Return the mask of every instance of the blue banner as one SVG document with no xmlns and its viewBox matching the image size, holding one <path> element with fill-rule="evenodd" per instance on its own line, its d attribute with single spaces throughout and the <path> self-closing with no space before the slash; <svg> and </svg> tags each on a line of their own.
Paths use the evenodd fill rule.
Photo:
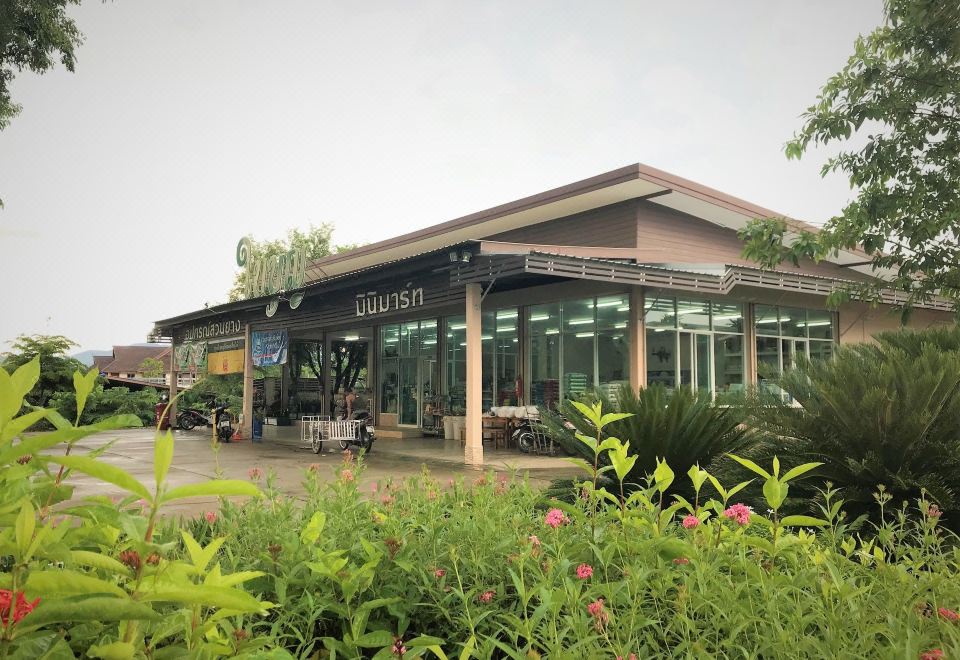
<svg viewBox="0 0 960 660">
<path fill-rule="evenodd" d="M 288 346 L 288 334 L 286 330 L 278 330 L 274 331 L 252 331 L 252 361 L 254 366 L 268 366 L 285 364 L 287 360 Z"/>
</svg>

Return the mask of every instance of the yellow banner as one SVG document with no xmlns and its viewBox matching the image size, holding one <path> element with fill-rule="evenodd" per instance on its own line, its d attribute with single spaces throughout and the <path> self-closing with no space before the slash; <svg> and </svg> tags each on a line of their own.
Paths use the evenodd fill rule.
<svg viewBox="0 0 960 660">
<path fill-rule="evenodd" d="M 209 374 L 218 375 L 236 373 L 242 373 L 244 369 L 245 346 L 243 339 L 216 343 L 209 343 L 207 353 L 207 368 Z"/>
</svg>

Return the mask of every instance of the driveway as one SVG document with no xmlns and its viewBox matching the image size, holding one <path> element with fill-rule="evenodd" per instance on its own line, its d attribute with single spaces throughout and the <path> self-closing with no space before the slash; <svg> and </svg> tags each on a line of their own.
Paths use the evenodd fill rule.
<svg viewBox="0 0 960 660">
<path fill-rule="evenodd" d="M 219 452 L 212 451 L 209 431 L 195 430 L 189 432 L 177 431 L 174 456 L 168 479 L 172 486 L 201 482 L 215 477 L 219 471 L 223 478 L 248 480 L 248 470 L 258 467 L 265 473 L 273 472 L 278 489 L 291 496 L 301 498 L 306 494 L 303 487 L 304 472 L 310 464 L 321 464 L 320 479 L 334 480 L 334 470 L 343 460 L 339 449 L 318 455 L 294 441 L 234 442 L 221 445 Z M 389 479 L 397 481 L 419 473 L 425 465 L 442 484 L 452 477 L 473 481 L 481 470 L 463 465 L 457 456 L 449 451 L 423 452 L 421 445 L 410 443 L 410 453 L 403 453 L 403 440 L 378 440 L 366 462 L 366 469 L 358 481 L 362 492 L 369 492 L 372 483 Z M 129 472 L 152 490 L 153 486 L 153 429 L 135 429 L 102 433 L 86 438 L 75 446 L 73 453 L 79 455 L 112 442 L 99 459 Z M 500 473 L 525 474 L 534 484 L 545 485 L 555 478 L 577 473 L 557 459 L 544 459 L 541 465 L 519 456 L 516 462 L 496 460 L 486 467 Z M 74 471 L 68 481 L 75 486 L 75 499 L 91 495 L 126 495 L 124 490 Z M 164 514 L 193 516 L 217 508 L 217 498 L 194 498 L 173 503 L 164 509 Z"/>
</svg>

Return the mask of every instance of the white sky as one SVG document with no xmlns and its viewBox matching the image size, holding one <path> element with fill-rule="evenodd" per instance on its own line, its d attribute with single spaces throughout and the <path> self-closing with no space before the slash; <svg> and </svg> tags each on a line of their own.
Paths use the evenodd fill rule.
<svg viewBox="0 0 960 660">
<path fill-rule="evenodd" d="M 228 2 L 224 0 L 87 2 L 72 11 L 86 37 L 75 73 L 20 74 L 12 92 L 25 109 L 0 138 L 0 305 L 0 350 L 19 333 L 66 334 L 88 349 L 144 341 L 154 321 L 224 300 L 235 269 L 234 248 L 241 234 L 276 238 L 293 226 L 332 221 L 338 242 L 373 242 L 639 161 L 816 224 L 837 212 L 851 194 L 843 178 L 820 179 L 821 156 L 788 162 L 781 150 L 826 79 L 843 65 L 858 34 L 868 32 L 882 20 L 882 0 L 619 2 L 517 1 Z"/>
</svg>

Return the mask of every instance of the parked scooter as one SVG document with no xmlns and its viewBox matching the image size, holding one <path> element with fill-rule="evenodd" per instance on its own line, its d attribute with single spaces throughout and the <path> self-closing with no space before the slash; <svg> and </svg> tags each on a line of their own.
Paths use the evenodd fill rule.
<svg viewBox="0 0 960 660">
<path fill-rule="evenodd" d="M 218 441 L 225 443 L 229 443 L 234 434 L 233 421 L 233 416 L 226 407 L 226 404 L 218 404 L 215 409 L 214 415 L 216 430 L 216 434 Z"/>
<path fill-rule="evenodd" d="M 186 408 L 177 412 L 177 426 L 182 430 L 188 431 L 194 429 L 197 425 L 207 426 L 211 426 L 213 421 L 210 415 L 198 409 L 192 408 Z"/>
<path fill-rule="evenodd" d="M 360 447 L 367 454 L 371 453 L 375 437 L 375 428 L 373 425 L 373 419 L 369 411 L 365 410 L 357 410 L 352 413 L 351 419 L 360 422 L 358 426 L 355 438 L 349 440 L 341 439 L 339 441 L 340 448 L 345 450 L 352 445 Z"/>
</svg>

